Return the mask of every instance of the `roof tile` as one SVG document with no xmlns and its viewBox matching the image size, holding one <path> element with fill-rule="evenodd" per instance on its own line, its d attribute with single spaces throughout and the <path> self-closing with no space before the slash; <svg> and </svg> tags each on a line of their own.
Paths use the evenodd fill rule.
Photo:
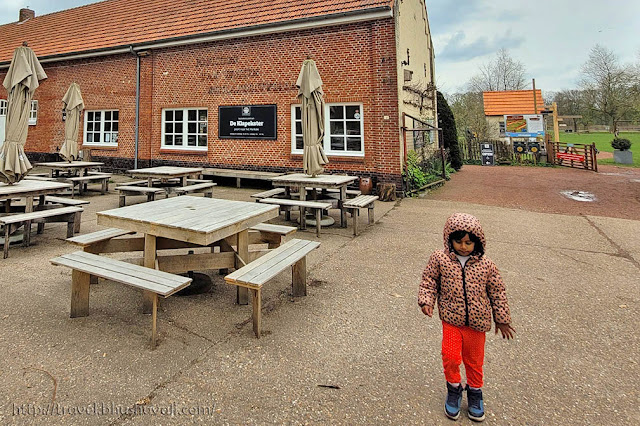
<svg viewBox="0 0 640 426">
<path fill-rule="evenodd" d="M 499 91 L 483 92 L 484 106 L 485 116 L 491 116 L 514 114 L 534 114 L 534 107 L 533 90 L 520 90 L 516 91 Z M 541 91 L 539 88 L 536 92 L 536 98 L 538 113 L 545 109 Z"/>
</svg>

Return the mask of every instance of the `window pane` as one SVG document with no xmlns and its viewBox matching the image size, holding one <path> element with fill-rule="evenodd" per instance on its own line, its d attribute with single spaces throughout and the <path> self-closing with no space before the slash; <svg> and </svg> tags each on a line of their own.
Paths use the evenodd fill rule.
<svg viewBox="0 0 640 426">
<path fill-rule="evenodd" d="M 105 122 L 104 129 L 105 131 L 110 132 L 111 130 L 111 122 Z"/>
<path fill-rule="evenodd" d="M 199 120 L 200 121 L 207 121 L 207 110 L 198 110 Z"/>
<path fill-rule="evenodd" d="M 333 135 L 344 135 L 344 122 L 340 121 L 336 122 L 331 120 L 330 125 L 330 134 Z"/>
<path fill-rule="evenodd" d="M 207 124 L 206 122 L 202 122 L 200 123 L 199 124 L 199 133 L 202 134 L 207 134 Z"/>
<path fill-rule="evenodd" d="M 188 135 L 187 140 L 187 145 L 190 146 L 196 146 L 196 136 L 194 135 Z"/>
<path fill-rule="evenodd" d="M 173 136 L 171 135 L 165 135 L 165 145 L 173 145 Z"/>
<path fill-rule="evenodd" d="M 358 106 L 346 106 L 346 118 L 349 119 L 359 119 L 360 117 L 360 107 Z"/>
<path fill-rule="evenodd" d="M 165 111 L 165 121 L 173 121 L 173 117 L 174 117 L 173 111 L 169 110 L 167 111 Z"/>
<path fill-rule="evenodd" d="M 96 131 L 100 131 L 101 127 L 101 123 L 99 122 L 95 122 L 94 125 L 94 130 Z"/>
<path fill-rule="evenodd" d="M 207 145 L 207 136 L 200 135 L 199 137 L 198 135 L 198 146 L 202 146 L 206 147 Z"/>
<path fill-rule="evenodd" d="M 118 122 L 116 121 L 112 123 L 112 130 L 114 131 L 118 131 Z"/>
<path fill-rule="evenodd" d="M 296 129 L 295 130 L 296 135 L 301 135 L 302 133 L 302 125 L 301 121 L 296 121 L 295 126 Z"/>
<path fill-rule="evenodd" d="M 330 119 L 342 119 L 344 115 L 343 114 L 343 106 L 339 105 L 337 106 L 331 106 L 330 109 Z"/>
<path fill-rule="evenodd" d="M 183 143 L 183 136 L 181 135 L 175 135 L 174 140 L 175 145 L 177 145 L 181 146 Z"/>
<path fill-rule="evenodd" d="M 350 151 L 361 151 L 361 138 L 359 137 L 347 137 L 347 150 Z"/>
<path fill-rule="evenodd" d="M 175 133 L 183 133 L 183 124 L 181 122 L 177 122 L 174 127 L 175 129 Z"/>
<path fill-rule="evenodd" d="M 187 114 L 188 116 L 188 121 L 196 121 L 197 111 L 195 110 L 188 110 Z"/>
<path fill-rule="evenodd" d="M 105 120 L 110 121 L 111 119 L 111 111 L 105 111 Z"/>
<path fill-rule="evenodd" d="M 101 133 L 94 133 L 94 142 L 99 142 L 101 141 L 100 134 Z"/>
<path fill-rule="evenodd" d="M 175 110 L 174 113 L 175 121 L 182 121 L 183 119 L 183 111 L 181 110 Z"/>
<path fill-rule="evenodd" d="M 104 139 L 105 143 L 109 143 L 111 139 L 110 137 L 111 135 L 110 133 L 106 133 Z"/>
<path fill-rule="evenodd" d="M 93 142 L 93 133 L 87 133 L 87 142 Z"/>
<path fill-rule="evenodd" d="M 344 138 L 342 137 L 331 137 L 331 150 L 338 150 L 343 151 L 344 149 Z"/>
<path fill-rule="evenodd" d="M 118 139 L 118 133 L 111 133 L 112 139 L 112 143 L 117 143 Z"/>
<path fill-rule="evenodd" d="M 192 123 L 188 123 L 188 134 L 195 134 L 196 132 L 196 123 L 194 122 Z"/>
<path fill-rule="evenodd" d="M 347 135 L 359 135 L 361 134 L 360 127 L 360 122 L 358 121 L 347 121 L 346 123 Z"/>
<path fill-rule="evenodd" d="M 295 107 L 295 119 L 297 120 L 301 120 L 301 107 Z"/>
<path fill-rule="evenodd" d="M 173 133 L 173 124 L 171 123 L 165 123 L 165 133 Z"/>
<path fill-rule="evenodd" d="M 93 122 L 88 122 L 87 125 L 87 131 L 93 131 Z"/>
<path fill-rule="evenodd" d="M 112 116 L 114 121 L 117 121 L 119 118 L 119 111 L 113 111 L 113 112 Z"/>
<path fill-rule="evenodd" d="M 301 136 L 296 136 L 296 149 L 303 150 L 304 146 L 303 141 L 303 137 Z"/>
</svg>

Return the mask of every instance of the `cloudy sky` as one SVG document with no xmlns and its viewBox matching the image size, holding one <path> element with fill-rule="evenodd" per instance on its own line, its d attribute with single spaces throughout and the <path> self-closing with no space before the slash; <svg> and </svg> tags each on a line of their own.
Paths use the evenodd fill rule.
<svg viewBox="0 0 640 426">
<path fill-rule="evenodd" d="M 506 48 L 514 58 L 525 65 L 528 79 L 536 78 L 536 86 L 546 92 L 576 87 L 580 74 L 580 67 L 586 61 L 590 48 L 598 43 L 614 51 L 622 62 L 640 61 L 640 0 L 563 0 L 547 1 L 503 0 L 426 0 L 434 45 L 436 49 L 436 64 L 437 84 L 442 91 L 449 93 L 458 92 L 483 63 L 487 63 L 499 48 Z M 29 6 L 38 16 L 48 13 L 96 2 L 95 0 L 0 0 L 0 24 L 17 21 L 19 8 Z"/>
</svg>

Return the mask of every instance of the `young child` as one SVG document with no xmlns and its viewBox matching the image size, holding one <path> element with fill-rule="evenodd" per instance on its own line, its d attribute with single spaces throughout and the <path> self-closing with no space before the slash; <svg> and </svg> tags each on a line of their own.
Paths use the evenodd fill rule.
<svg viewBox="0 0 640 426">
<path fill-rule="evenodd" d="M 496 326 L 496 335 L 500 331 L 503 338 L 510 339 L 514 336 L 504 284 L 495 264 L 484 255 L 485 239 L 480 223 L 474 216 L 457 212 L 447 219 L 444 229 L 444 250 L 435 251 L 430 257 L 429 262 L 423 273 L 417 302 L 425 315 L 432 317 L 434 305 L 437 299 L 439 315 L 443 326 L 442 357 L 448 393 L 445 404 L 445 414 L 454 421 L 459 418 L 463 390 L 467 391 L 468 415 L 471 420 L 483 421 L 485 417 L 482 393 L 485 333 L 491 329 L 492 313 Z M 462 361 L 465 366 L 467 381 L 466 389 L 462 387 L 459 366 Z"/>
</svg>

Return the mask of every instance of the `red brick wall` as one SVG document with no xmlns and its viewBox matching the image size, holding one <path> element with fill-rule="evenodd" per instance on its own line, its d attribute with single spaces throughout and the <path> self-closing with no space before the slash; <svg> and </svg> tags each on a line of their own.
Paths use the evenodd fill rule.
<svg viewBox="0 0 640 426">
<path fill-rule="evenodd" d="M 329 170 L 396 179 L 400 176 L 400 144 L 399 140 L 394 25 L 392 19 L 329 28 L 239 39 L 158 50 L 141 59 L 141 99 L 139 159 L 157 163 L 197 163 L 219 167 L 280 170 L 302 169 L 301 155 L 291 155 L 291 104 L 297 104 L 295 83 L 303 60 L 310 54 L 315 60 L 324 83 L 326 102 L 363 102 L 365 158 L 330 157 Z M 26 151 L 31 152 L 53 152 L 63 141 L 64 124 L 61 120 L 62 97 L 71 82 L 80 84 L 87 109 L 118 109 L 120 113 L 118 149 L 109 150 L 93 150 L 91 155 L 102 157 L 133 158 L 134 148 L 136 59 L 132 54 L 105 58 L 44 65 L 49 78 L 36 92 L 35 96 L 40 102 L 38 125 L 30 128 Z M 203 153 L 165 152 L 160 149 L 161 133 L 161 109 L 168 107 L 207 107 L 209 112 L 208 152 Z M 277 108 L 278 140 L 240 140 L 218 139 L 218 105 L 275 104 Z"/>
</svg>

